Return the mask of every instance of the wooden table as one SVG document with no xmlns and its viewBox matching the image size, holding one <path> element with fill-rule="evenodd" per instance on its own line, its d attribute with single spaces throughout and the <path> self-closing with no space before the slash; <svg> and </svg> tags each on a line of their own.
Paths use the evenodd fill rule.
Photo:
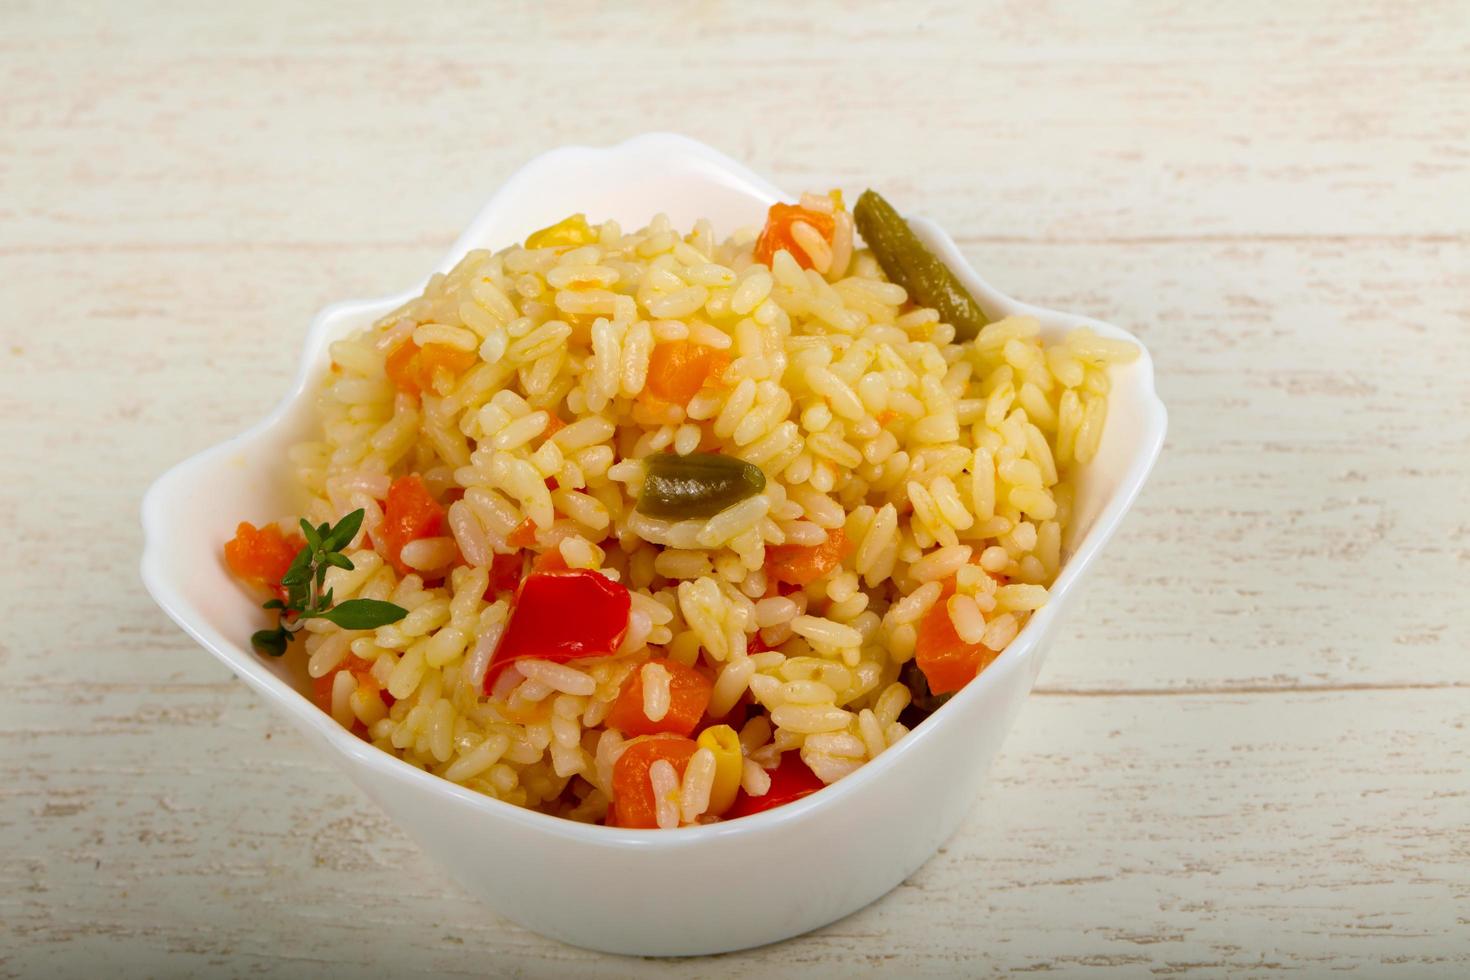
<svg viewBox="0 0 1470 980">
<path fill-rule="evenodd" d="M 336 9 L 303 3 L 79 6 L 0 1 L 0 413 L 5 610 L 0 638 L 0 975 L 443 974 L 530 976 L 983 975 L 1032 970 L 1061 975 L 1466 976 L 1470 967 L 1470 19 L 1466 2 L 913 5 L 881 12 L 843 3 L 572 7 Z M 308 317 L 329 300 L 395 291 L 420 277 L 504 176 L 537 151 L 567 142 L 605 143 L 648 129 L 680 130 L 722 148 L 791 189 L 878 185 L 904 207 L 942 217 L 977 266 L 1013 295 L 1129 325 L 1153 348 L 1173 426 L 1157 472 L 1076 609 L 972 816 L 939 856 L 884 900 L 815 934 L 757 951 L 692 961 L 617 960 L 560 945 L 510 926 L 456 889 L 342 777 L 157 611 L 137 581 L 139 495 L 164 467 L 254 421 L 284 392 Z"/>
</svg>

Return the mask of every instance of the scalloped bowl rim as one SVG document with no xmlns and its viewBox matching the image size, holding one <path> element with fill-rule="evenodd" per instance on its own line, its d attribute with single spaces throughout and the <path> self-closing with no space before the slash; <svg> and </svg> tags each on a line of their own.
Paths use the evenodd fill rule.
<svg viewBox="0 0 1470 980">
<path fill-rule="evenodd" d="M 313 318 L 291 388 L 266 417 L 243 432 L 170 467 L 148 490 L 141 505 L 145 545 L 141 566 L 142 580 L 155 601 L 185 632 L 260 694 L 316 733 L 339 752 L 389 776 L 420 781 L 445 796 L 483 811 L 487 817 L 513 821 L 552 835 L 617 849 L 683 849 L 716 838 L 737 836 L 800 821 L 828 807 L 839 807 L 864 784 L 882 779 L 941 726 L 960 723 L 968 703 L 978 700 L 991 672 L 983 672 L 899 742 L 845 778 L 804 799 L 738 820 L 670 830 L 634 830 L 585 824 L 508 803 L 468 789 L 413 766 L 355 736 L 265 666 L 256 653 L 212 629 L 181 595 L 157 545 L 167 515 L 164 498 L 170 487 L 202 469 L 223 464 L 242 447 L 275 428 L 308 393 L 313 380 L 312 363 L 330 341 L 333 325 L 346 317 L 385 313 L 420 293 L 422 286 L 382 298 L 342 301 L 325 306 Z M 1089 326 L 1103 335 L 1133 341 L 1140 349 L 1139 365 L 1149 410 L 1147 429 L 1120 483 L 1051 586 L 1052 600 L 1036 613 L 996 661 L 1032 658 L 1049 621 L 1060 614 L 1064 598 L 1096 558 L 1137 497 L 1162 447 L 1168 415 L 1155 389 L 1152 361 L 1146 346 L 1131 333 L 1098 320 L 1050 310 L 1013 300 L 991 287 L 965 260 L 951 238 L 935 222 L 916 215 L 909 220 L 931 247 L 936 247 L 987 309 L 1065 321 L 1072 327 Z M 728 157 L 685 136 L 651 132 L 610 147 L 565 146 L 537 156 L 507 179 L 434 269 L 447 271 L 472 247 L 531 173 L 562 155 L 657 150 L 699 160 L 766 203 L 790 197 Z"/>
</svg>

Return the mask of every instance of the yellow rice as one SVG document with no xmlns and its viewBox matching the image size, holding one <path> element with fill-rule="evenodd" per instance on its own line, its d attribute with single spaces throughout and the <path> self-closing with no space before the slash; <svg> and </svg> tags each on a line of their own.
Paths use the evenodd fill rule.
<svg viewBox="0 0 1470 980">
<path fill-rule="evenodd" d="M 345 632 L 321 619 L 307 621 L 308 672 L 326 677 L 351 653 L 366 660 L 395 704 L 359 693 L 348 671 L 335 674 L 330 711 L 343 725 L 361 724 L 374 745 L 412 764 L 495 798 L 589 822 L 605 817 L 622 736 L 602 724 L 625 679 L 641 668 L 649 718 L 668 710 L 668 674 L 651 657 L 703 663 L 715 672 L 712 712 L 749 695 L 764 710 L 741 729 L 744 791 L 763 795 L 781 752 L 794 750 L 827 783 L 850 773 L 903 736 L 909 692 L 896 676 L 914 653 L 918 622 L 940 599 L 940 582 L 954 576 L 958 589 L 945 606 L 960 637 L 1002 650 L 1046 598 L 1072 508 L 1074 470 L 1096 454 L 1106 412 L 1109 364 L 1134 357 L 1132 347 L 1079 330 L 1060 344 L 1043 345 L 1036 321 L 1016 316 L 988 325 L 972 343 L 959 345 L 932 309 L 910 308 L 867 251 L 854 251 L 850 218 L 840 211 L 832 243 L 797 228 L 813 270 L 781 251 L 769 268 L 753 261 L 751 231 L 720 242 L 707 222 L 677 230 L 661 215 L 636 232 L 605 222 L 584 247 L 474 251 L 398 311 L 330 348 L 335 370 L 322 381 L 320 437 L 291 451 L 294 474 L 313 497 L 305 518 L 330 522 L 361 506 L 366 536 L 377 528 L 389 479 L 418 472 L 436 497 L 457 489 L 443 537 L 413 542 L 401 557 L 416 572 L 402 577 L 360 538 L 349 553 L 357 569 L 327 574 L 336 598 L 386 598 L 410 610 L 405 620 L 371 631 Z M 601 570 L 633 591 L 628 634 L 616 656 L 570 664 L 521 663 L 510 695 L 491 701 L 479 689 L 510 608 L 484 599 L 492 556 L 514 551 L 506 537 L 528 517 L 537 525 L 535 551 L 558 549 L 569 566 Z M 644 455 L 704 445 L 759 465 L 768 477 L 765 492 L 707 520 L 662 521 L 634 511 Z M 732 360 L 720 383 L 680 407 L 640 405 L 654 344 L 684 338 L 725 351 Z M 478 363 L 416 399 L 395 391 L 383 370 L 387 352 L 406 339 L 478 351 Z M 855 546 L 840 567 L 791 596 L 775 595 L 763 569 L 767 545 L 820 543 L 838 526 Z M 660 826 L 705 822 L 714 762 L 707 748 L 688 765 L 682 783 L 667 762 L 652 770 Z M 551 412 L 570 424 L 546 439 Z M 831 210 L 829 198 L 807 195 L 804 205 Z"/>
</svg>

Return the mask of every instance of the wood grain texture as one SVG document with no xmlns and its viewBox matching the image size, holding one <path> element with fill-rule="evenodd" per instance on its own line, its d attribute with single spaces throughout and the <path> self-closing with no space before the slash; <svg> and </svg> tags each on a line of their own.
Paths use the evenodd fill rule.
<svg viewBox="0 0 1470 980">
<path fill-rule="evenodd" d="M 1470 3 L 988 4 L 686 4 L 678 16 L 632 5 L 369 6 L 0 3 L 0 432 L 7 610 L 0 649 L 0 976 L 276 974 L 573 976 L 916 975 L 1465 976 L 1470 961 L 1470 196 Z M 813 935 L 751 952 L 669 963 L 599 956 L 544 940 L 501 921 L 446 881 L 361 795 L 153 608 L 136 579 L 138 498 L 163 467 L 253 421 L 283 393 L 307 319 L 324 302 L 397 290 L 421 276 L 501 179 L 537 151 L 566 142 L 605 143 L 652 128 L 687 132 L 747 161 L 785 187 L 882 185 L 904 208 L 940 216 L 976 265 L 1014 296 L 1127 324 L 1151 345 L 1171 418 L 1169 442 L 1154 478 L 1077 605 L 973 815 L 946 849 L 886 899 Z"/>
</svg>

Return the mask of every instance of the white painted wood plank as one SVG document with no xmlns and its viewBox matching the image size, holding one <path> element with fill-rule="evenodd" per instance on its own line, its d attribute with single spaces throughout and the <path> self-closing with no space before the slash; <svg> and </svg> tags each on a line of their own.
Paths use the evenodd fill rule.
<svg viewBox="0 0 1470 980">
<path fill-rule="evenodd" d="M 273 1 L 249 7 L 0 3 L 0 402 L 6 624 L 0 638 L 0 975 L 277 973 L 733 976 L 739 974 L 1112 974 L 1459 976 L 1470 970 L 1470 787 L 1467 742 L 1470 432 L 1470 9 L 1462 1 L 1191 5 L 1113 1 L 1082 6 L 915 4 L 860 12 L 838 3 L 687 7 L 677 19 L 629 5 L 354 9 Z M 401 289 L 429 266 L 497 183 L 530 155 L 561 142 L 609 142 L 652 127 L 681 130 L 727 150 L 789 187 L 879 184 L 906 208 L 940 216 L 991 280 L 1018 296 L 1134 328 L 1154 349 L 1173 426 L 1156 476 L 1076 609 L 981 803 L 950 847 L 889 898 L 813 936 L 746 954 L 671 963 L 602 958 L 521 932 L 461 895 L 352 789 L 161 617 L 135 582 L 137 498 L 163 467 L 256 419 L 284 390 L 307 319 L 325 301 Z"/>
<path fill-rule="evenodd" d="M 993 5 L 911 6 L 856 17 L 839 4 L 699 7 L 689 21 L 642 16 L 634 6 L 573 15 L 540 5 L 448 13 L 336 10 L 279 3 L 270 8 L 152 12 L 142 4 L 59 18 L 48 3 L 17 19 L 17 37 L 37 31 L 39 47 L 18 40 L 0 70 L 11 147 L 6 164 L 17 198 L 4 212 L 18 243 L 75 248 L 124 243 L 437 241 L 464 222 L 504 175 L 538 150 L 568 142 L 609 142 L 653 127 L 683 131 L 723 148 L 792 187 L 834 179 L 859 187 L 878 181 L 906 206 L 944 215 L 953 226 L 1006 239 L 1226 236 L 1464 236 L 1470 213 L 1451 204 L 1470 190 L 1462 149 L 1470 123 L 1470 23 L 1463 2 L 1417 4 L 1234 4 L 1228 17 L 1152 3 L 1109 3 L 1039 15 Z M 20 194 L 63 178 L 65 193 Z"/>
<path fill-rule="evenodd" d="M 1110 969 L 1244 976 L 1354 969 L 1371 976 L 1461 976 L 1470 966 L 1470 834 L 1470 709 L 1459 691 L 1108 697 L 1041 695 L 1028 702 L 980 803 L 952 844 L 887 899 L 808 938 L 751 952 L 683 963 L 619 960 L 571 949 L 506 924 L 458 891 L 353 788 L 287 731 L 266 739 L 270 713 L 236 683 L 108 685 L 78 701 L 73 686 L 34 687 L 4 722 L 0 833 L 23 844 L 0 857 L 0 919 L 19 941 L 5 966 L 20 975 L 116 964 L 141 972 L 167 953 L 177 972 L 260 971 L 291 975 L 325 962 L 371 976 L 415 973 L 589 976 L 655 975 L 740 976 L 756 972 L 877 975 L 896 968 L 932 976 L 1041 969 L 1068 976 Z"/>
</svg>

